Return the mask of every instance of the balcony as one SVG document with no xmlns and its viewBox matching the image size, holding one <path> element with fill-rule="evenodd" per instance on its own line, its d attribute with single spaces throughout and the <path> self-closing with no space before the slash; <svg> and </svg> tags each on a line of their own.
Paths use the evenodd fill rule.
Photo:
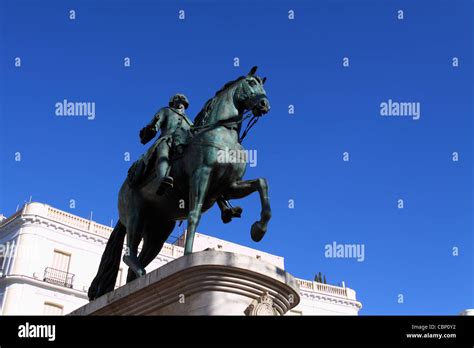
<svg viewBox="0 0 474 348">
<path fill-rule="evenodd" d="M 49 267 L 45 269 L 43 281 L 56 285 L 57 285 L 73 289 L 73 286 L 74 274 L 73 274 L 60 270 Z"/>
</svg>

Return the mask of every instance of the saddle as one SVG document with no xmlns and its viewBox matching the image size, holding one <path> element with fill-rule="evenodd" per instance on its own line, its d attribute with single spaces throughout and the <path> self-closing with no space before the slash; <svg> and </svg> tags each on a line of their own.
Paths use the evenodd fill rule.
<svg viewBox="0 0 474 348">
<path fill-rule="evenodd" d="M 128 171 L 127 178 L 130 187 L 137 188 L 148 182 L 146 179 L 152 179 L 152 173 L 154 173 L 155 163 L 157 156 L 156 148 L 164 141 L 168 141 L 170 147 L 169 158 L 171 167 L 175 161 L 184 156 L 187 147 L 191 140 L 192 136 L 191 132 L 181 132 L 172 139 L 169 137 L 164 137 L 159 139 L 136 161 L 132 164 Z"/>
</svg>

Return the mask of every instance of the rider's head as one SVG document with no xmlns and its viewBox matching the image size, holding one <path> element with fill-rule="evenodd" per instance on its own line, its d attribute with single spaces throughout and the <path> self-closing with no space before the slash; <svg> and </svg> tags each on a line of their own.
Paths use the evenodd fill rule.
<svg viewBox="0 0 474 348">
<path fill-rule="evenodd" d="M 180 105 L 183 105 L 185 109 L 187 109 L 189 105 L 189 102 L 187 98 L 184 94 L 179 94 L 179 93 L 170 98 L 169 105 L 169 106 L 175 108 L 179 108 Z"/>
</svg>

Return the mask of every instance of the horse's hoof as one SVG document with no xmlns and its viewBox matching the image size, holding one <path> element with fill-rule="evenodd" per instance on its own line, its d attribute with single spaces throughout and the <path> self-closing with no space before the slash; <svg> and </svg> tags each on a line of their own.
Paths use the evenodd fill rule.
<svg viewBox="0 0 474 348">
<path fill-rule="evenodd" d="M 266 232 L 266 228 L 264 228 L 260 222 L 257 221 L 252 225 L 251 230 L 251 237 L 253 241 L 258 242 L 262 239 Z"/>
<path fill-rule="evenodd" d="M 122 259 L 122 260 L 126 265 L 130 267 L 131 263 L 130 258 L 128 255 L 124 255 Z"/>
</svg>

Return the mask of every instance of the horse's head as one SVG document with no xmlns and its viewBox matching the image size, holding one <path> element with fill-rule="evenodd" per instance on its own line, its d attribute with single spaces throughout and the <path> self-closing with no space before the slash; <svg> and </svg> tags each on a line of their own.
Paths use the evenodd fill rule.
<svg viewBox="0 0 474 348">
<path fill-rule="evenodd" d="M 270 109 L 270 104 L 263 86 L 267 78 L 261 78 L 255 74 L 257 69 L 256 65 L 250 71 L 246 77 L 242 78 L 234 96 L 238 105 L 245 110 L 250 110 L 256 116 L 261 116 L 267 113 Z"/>
</svg>

